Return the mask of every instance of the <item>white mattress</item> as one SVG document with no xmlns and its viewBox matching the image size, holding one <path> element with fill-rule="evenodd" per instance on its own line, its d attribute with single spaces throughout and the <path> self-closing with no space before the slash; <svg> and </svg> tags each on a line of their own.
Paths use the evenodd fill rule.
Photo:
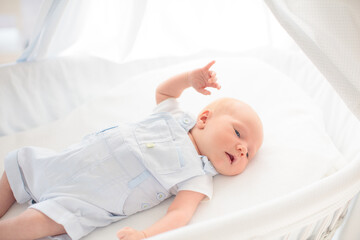
<svg viewBox="0 0 360 240">
<path fill-rule="evenodd" d="M 322 77 L 307 64 L 297 65 L 301 68 L 291 69 L 293 62 L 286 63 L 279 61 L 279 54 L 253 54 L 236 57 L 216 58 L 217 62 L 213 67 L 223 88 L 219 91 L 213 90 L 212 96 L 203 96 L 190 89 L 185 91 L 180 100 L 183 107 L 196 114 L 199 109 L 213 99 L 223 96 L 237 97 L 253 106 L 263 120 L 265 137 L 263 146 L 244 173 L 234 177 L 216 176 L 214 180 L 214 196 L 211 201 L 202 203 L 189 225 L 201 223 L 240 211 L 256 207 L 279 199 L 302 189 L 326 177 L 342 168 L 349 160 L 351 156 L 346 156 L 346 151 L 355 146 L 345 146 L 341 150 L 341 141 L 334 143 L 334 135 L 342 135 L 336 131 L 330 134 L 328 130 L 330 121 L 317 105 L 317 99 L 310 98 L 289 76 L 294 79 L 301 77 L 304 84 L 314 78 Z M 206 64 L 209 59 L 198 59 L 179 64 L 165 64 L 151 63 L 158 68 L 152 71 L 146 71 L 136 75 L 135 71 L 117 84 L 114 80 L 115 65 L 96 59 L 91 63 L 95 66 L 101 64 L 112 66 L 112 70 L 107 72 L 102 71 L 91 77 L 104 80 L 110 90 L 105 89 L 94 97 L 84 97 L 80 103 L 71 105 L 68 109 L 55 117 L 48 119 L 46 123 L 35 123 L 36 127 L 18 131 L 0 138 L 0 159 L 3 159 L 7 152 L 21 146 L 32 145 L 52 148 L 58 150 L 81 139 L 86 134 L 115 124 L 119 121 L 132 121 L 149 114 L 155 105 L 154 91 L 158 83 L 174 74 Z M 157 207 L 134 215 L 129 218 L 93 232 L 83 239 L 116 239 L 116 231 L 125 226 L 141 229 L 145 228 L 164 215 L 172 199 L 169 199 Z M 26 205 L 15 205 L 5 217 L 13 216 L 25 209 Z M 292 62 L 302 58 L 297 55 L 286 55 Z M 318 91 L 317 87 L 309 84 L 308 87 Z M 77 81 L 85 83 L 84 78 Z M 274 64 L 268 64 L 270 58 Z M 335 104 L 342 104 L 338 99 Z M 100 84 L 94 80 L 94 85 Z M 4 169 L 0 164 L 0 171 Z M 70 72 L 63 73 L 69 76 Z M 13 108 L 17 107 L 15 102 Z"/>
</svg>

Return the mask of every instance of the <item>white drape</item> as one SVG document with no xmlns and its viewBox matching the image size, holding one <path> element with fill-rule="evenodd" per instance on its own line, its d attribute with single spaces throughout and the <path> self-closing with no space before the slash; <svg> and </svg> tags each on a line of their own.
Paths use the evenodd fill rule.
<svg viewBox="0 0 360 240">
<path fill-rule="evenodd" d="M 323 74 L 335 89 L 355 115 L 360 119 L 360 15 L 360 1 L 356 0 L 307 0 L 303 1 L 289 0 L 266 0 L 266 2 L 282 25 Z"/>
<path fill-rule="evenodd" d="M 102 1 L 80 0 L 76 1 L 62 0 L 45 1 L 38 21 L 38 26 L 30 42 L 28 47 L 18 61 L 30 61 L 44 59 L 58 56 L 80 54 L 89 54 L 97 56 L 103 56 L 110 59 L 120 59 L 127 55 L 131 50 L 134 43 L 135 37 L 140 26 L 146 5 L 146 1 L 132 0 L 134 1 L 120 1 L 110 0 Z"/>
<path fill-rule="evenodd" d="M 262 46 L 290 46 L 294 44 L 272 16 L 266 5 L 260 0 L 249 1 L 229 0 L 218 1 L 200 0 L 195 1 L 189 0 L 180 1 L 174 0 L 154 0 L 150 1 L 142 0 L 79 0 L 75 1 L 63 0 L 45 1 L 41 15 L 38 21 L 38 28 L 30 42 L 29 46 L 18 61 L 32 61 L 54 57 L 62 55 L 89 54 L 117 62 L 131 61 L 135 59 L 154 58 L 168 56 L 182 56 L 210 50 L 226 52 L 238 52 Z"/>
</svg>

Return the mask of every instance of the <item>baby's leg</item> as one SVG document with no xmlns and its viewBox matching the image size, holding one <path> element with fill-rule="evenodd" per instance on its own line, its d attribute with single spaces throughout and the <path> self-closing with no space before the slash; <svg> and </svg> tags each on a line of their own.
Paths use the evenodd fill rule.
<svg viewBox="0 0 360 240">
<path fill-rule="evenodd" d="M 0 240 L 13 239 L 36 239 L 48 236 L 52 236 L 66 233 L 64 228 L 62 225 L 58 224 L 48 217 L 39 211 L 32 209 L 27 209 L 26 211 L 17 217 L 1 221 L 0 222 Z"/>
<path fill-rule="evenodd" d="M 12 206 L 15 201 L 15 199 L 12 191 L 9 184 L 6 173 L 4 172 L 1 178 L 0 183 L 0 218 L 6 213 L 8 209 Z"/>
</svg>

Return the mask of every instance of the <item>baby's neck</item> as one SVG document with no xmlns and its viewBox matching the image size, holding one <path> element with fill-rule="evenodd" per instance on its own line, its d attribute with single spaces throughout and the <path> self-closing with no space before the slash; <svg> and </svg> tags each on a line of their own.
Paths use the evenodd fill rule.
<svg viewBox="0 0 360 240">
<path fill-rule="evenodd" d="M 194 146 L 199 155 L 201 155 L 200 151 L 199 150 L 195 140 L 191 132 L 191 129 L 188 133 L 188 135 Z"/>
</svg>

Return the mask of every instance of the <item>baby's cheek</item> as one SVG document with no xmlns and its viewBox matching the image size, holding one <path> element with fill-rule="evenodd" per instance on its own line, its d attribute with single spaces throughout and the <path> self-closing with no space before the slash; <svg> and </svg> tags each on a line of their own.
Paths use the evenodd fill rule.
<svg viewBox="0 0 360 240">
<path fill-rule="evenodd" d="M 229 139 L 227 135 L 226 134 L 217 132 L 218 133 L 216 133 L 212 135 L 212 139 L 217 143 L 217 146 L 228 145 L 229 143 Z"/>
<path fill-rule="evenodd" d="M 241 173 L 247 169 L 248 164 L 248 160 L 246 158 L 243 162 L 243 163 L 240 169 L 240 173 Z"/>
</svg>

